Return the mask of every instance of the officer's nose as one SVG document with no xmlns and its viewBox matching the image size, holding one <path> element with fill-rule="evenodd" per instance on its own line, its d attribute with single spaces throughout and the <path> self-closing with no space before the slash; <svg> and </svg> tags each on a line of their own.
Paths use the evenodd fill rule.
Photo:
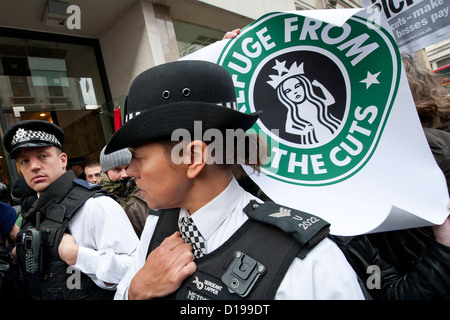
<svg viewBox="0 0 450 320">
<path fill-rule="evenodd" d="M 37 170 L 41 168 L 41 164 L 39 160 L 35 158 L 33 158 L 29 159 L 29 161 L 31 170 Z"/>
<path fill-rule="evenodd" d="M 128 176 L 137 178 L 136 175 L 138 172 L 135 164 L 136 162 L 136 160 L 132 157 L 129 165 L 126 170 L 126 172 L 128 175 Z"/>
</svg>

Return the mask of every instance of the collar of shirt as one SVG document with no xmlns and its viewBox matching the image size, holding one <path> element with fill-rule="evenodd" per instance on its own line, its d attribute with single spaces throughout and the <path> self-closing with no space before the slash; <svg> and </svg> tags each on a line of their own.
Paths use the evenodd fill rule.
<svg viewBox="0 0 450 320">
<path fill-rule="evenodd" d="M 191 217 L 202 235 L 206 242 L 211 236 L 230 215 L 241 201 L 245 194 L 245 191 L 240 186 L 234 177 L 233 177 L 227 188 L 215 198 L 204 206 L 195 212 Z M 187 210 L 181 207 L 179 218 L 180 219 L 185 216 L 190 216 Z"/>
</svg>

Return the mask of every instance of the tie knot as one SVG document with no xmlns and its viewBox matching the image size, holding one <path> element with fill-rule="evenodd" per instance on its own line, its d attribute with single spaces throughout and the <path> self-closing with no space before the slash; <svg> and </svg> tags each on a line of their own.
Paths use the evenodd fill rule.
<svg viewBox="0 0 450 320">
<path fill-rule="evenodd" d="M 195 224 L 191 217 L 190 217 L 185 216 L 180 219 L 180 225 L 183 226 L 195 225 Z"/>
<path fill-rule="evenodd" d="M 186 242 L 192 246 L 194 254 L 197 259 L 203 255 L 205 251 L 205 247 L 204 240 L 202 236 L 191 217 L 186 217 L 186 216 L 180 219 L 180 232 L 182 237 Z"/>
</svg>

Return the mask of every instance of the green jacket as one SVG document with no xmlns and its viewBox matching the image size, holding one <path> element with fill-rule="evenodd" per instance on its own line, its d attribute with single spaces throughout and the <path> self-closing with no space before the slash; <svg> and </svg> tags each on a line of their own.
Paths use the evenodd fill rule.
<svg viewBox="0 0 450 320">
<path fill-rule="evenodd" d="M 122 180 L 111 181 L 105 173 L 101 173 L 99 184 L 102 185 L 102 188 L 114 196 L 117 202 L 124 208 L 127 202 L 131 199 L 131 195 L 134 191 L 138 189 L 138 187 L 134 178 L 129 178 Z"/>
</svg>

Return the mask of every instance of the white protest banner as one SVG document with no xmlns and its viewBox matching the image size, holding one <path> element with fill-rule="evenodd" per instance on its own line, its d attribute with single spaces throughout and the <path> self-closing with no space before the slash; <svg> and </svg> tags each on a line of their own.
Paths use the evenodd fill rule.
<svg viewBox="0 0 450 320">
<path fill-rule="evenodd" d="M 399 51 L 388 25 L 382 20 L 380 26 L 368 10 L 341 9 L 337 10 L 313 10 L 267 14 L 243 29 L 236 39 L 220 41 L 184 58 L 214 61 L 224 67 L 231 73 L 236 88 L 237 109 L 248 114 L 262 109 L 263 114 L 251 130 L 267 138 L 270 157 L 258 175 L 248 171 L 251 178 L 275 202 L 320 216 L 331 223 L 331 233 L 339 235 L 351 235 L 416 227 L 442 223 L 449 214 L 447 207 L 448 193 L 444 176 L 435 161 L 425 138 L 412 98 L 403 68 Z"/>
<path fill-rule="evenodd" d="M 448 39 L 450 32 L 450 25 L 449 12 L 450 2 L 447 0 L 361 0 L 362 6 L 368 8 L 372 7 L 380 11 L 387 20 L 392 29 L 393 33 L 401 52 L 412 53 L 419 50 L 436 43 Z"/>
</svg>

